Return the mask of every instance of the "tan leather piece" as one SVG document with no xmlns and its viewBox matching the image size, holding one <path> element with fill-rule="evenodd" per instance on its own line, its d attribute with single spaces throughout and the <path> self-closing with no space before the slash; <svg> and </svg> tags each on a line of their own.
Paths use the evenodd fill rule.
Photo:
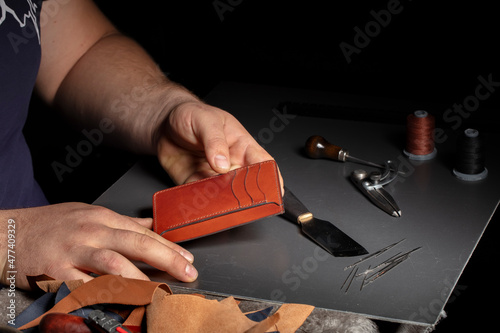
<svg viewBox="0 0 500 333">
<path fill-rule="evenodd" d="M 181 294 L 173 295 L 169 287 L 165 284 L 156 282 L 130 279 L 112 275 L 105 275 L 94 279 L 78 287 L 43 315 L 20 328 L 25 329 L 38 325 L 42 317 L 49 313 L 68 313 L 86 306 L 105 303 L 110 308 L 113 304 L 134 305 L 138 306 L 129 314 L 123 325 L 139 329 L 145 314 L 148 333 L 190 332 L 197 333 L 203 332 L 256 333 L 278 331 L 282 333 L 291 333 L 296 331 L 308 317 L 314 308 L 313 306 L 298 304 L 284 304 L 272 315 L 261 322 L 255 322 L 247 318 L 238 307 L 238 302 L 232 297 L 225 298 L 220 301 L 207 299 L 197 294 Z"/>
<path fill-rule="evenodd" d="M 172 242 L 180 242 L 208 235 L 258 220 L 262 218 L 283 213 L 284 209 L 278 170 L 275 161 L 271 160 L 232 170 L 227 173 L 166 189 L 155 193 L 153 197 L 153 211 L 154 219 L 153 230 Z"/>
<path fill-rule="evenodd" d="M 109 275 L 105 275 L 93 279 L 74 290 L 46 313 L 68 313 L 86 306 L 98 304 L 117 304 L 143 306 L 151 303 L 154 294 L 157 289 L 160 289 L 167 294 L 171 294 L 170 288 L 166 284 L 148 281 L 131 279 L 127 279 L 120 276 Z M 21 327 L 20 329 L 30 328 L 38 325 L 42 317 L 42 316 Z"/>
<path fill-rule="evenodd" d="M 32 291 L 37 292 L 44 292 L 46 293 L 57 292 L 62 284 L 65 283 L 69 290 L 72 291 L 83 284 L 83 280 L 76 280 L 66 281 L 56 280 L 49 276 L 42 274 L 44 275 L 31 276 L 27 276 L 27 279 Z"/>
<path fill-rule="evenodd" d="M 297 304 L 283 304 L 277 312 L 261 322 L 256 322 L 249 319 L 240 310 L 237 303 L 233 297 L 229 297 L 220 301 L 210 300 L 183 294 L 166 296 L 161 299 L 157 299 L 148 307 L 146 313 L 148 332 L 153 333 L 178 332 L 195 332 L 199 333 L 226 332 L 230 333 L 247 332 L 271 332 L 279 330 L 280 333 L 291 333 L 296 331 L 302 324 L 313 310 L 313 306 Z M 159 320 L 157 318 L 166 317 L 166 314 L 174 314 L 166 320 Z"/>
</svg>

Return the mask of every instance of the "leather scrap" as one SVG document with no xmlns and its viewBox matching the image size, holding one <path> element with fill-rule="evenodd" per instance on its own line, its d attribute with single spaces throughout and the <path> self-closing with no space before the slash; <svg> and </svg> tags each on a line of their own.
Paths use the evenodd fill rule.
<svg viewBox="0 0 500 333">
<path fill-rule="evenodd" d="M 134 331 L 138 331 L 146 318 L 147 332 L 155 333 L 184 332 L 196 332 L 261 333 L 268 332 L 291 333 L 296 331 L 308 317 L 314 308 L 313 306 L 298 304 L 283 304 L 275 313 L 260 321 L 255 321 L 246 316 L 238 306 L 239 302 L 232 297 L 228 297 L 221 300 L 210 300 L 198 294 L 173 294 L 170 288 L 165 283 L 124 278 L 120 276 L 104 275 L 85 283 L 75 282 L 67 283 L 76 287 L 72 291 L 41 316 L 22 326 L 21 330 L 37 326 L 45 314 L 51 313 L 70 313 L 78 309 L 94 305 L 103 304 L 111 308 L 115 305 L 119 308 L 124 305 L 133 306 L 123 324 L 128 327 L 134 327 Z M 42 282 L 38 282 L 40 287 L 52 291 L 59 282 L 54 280 L 46 279 Z"/>
<path fill-rule="evenodd" d="M 114 304 L 143 306 L 151 303 L 155 291 L 159 289 L 166 293 L 171 293 L 170 287 L 163 283 L 124 278 L 120 276 L 110 275 L 104 275 L 93 279 L 82 285 L 74 290 L 45 314 L 50 313 L 69 313 L 83 307 L 98 304 Z M 30 328 L 38 325 L 43 316 L 41 316 L 18 329 L 23 329 Z"/>
<path fill-rule="evenodd" d="M 283 304 L 276 313 L 259 323 L 249 319 L 242 313 L 233 297 L 228 297 L 220 301 L 197 298 L 184 294 L 166 296 L 148 306 L 146 315 L 148 331 L 153 333 L 176 332 L 198 332 L 202 333 L 219 332 L 235 333 L 240 332 L 270 332 L 291 333 L 296 331 L 311 313 L 314 307 L 309 305 L 295 304 Z M 171 312 L 177 315 L 169 316 L 167 320 L 158 320 Z"/>
</svg>

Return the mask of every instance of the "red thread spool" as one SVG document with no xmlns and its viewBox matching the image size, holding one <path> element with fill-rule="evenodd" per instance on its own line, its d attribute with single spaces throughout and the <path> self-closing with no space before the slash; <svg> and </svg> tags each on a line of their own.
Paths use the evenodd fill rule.
<svg viewBox="0 0 500 333">
<path fill-rule="evenodd" d="M 404 152 L 410 159 L 417 160 L 426 160 L 434 158 L 437 152 L 434 143 L 434 138 L 435 120 L 433 116 L 422 110 L 418 110 L 407 116 L 407 136 L 406 147 Z"/>
</svg>

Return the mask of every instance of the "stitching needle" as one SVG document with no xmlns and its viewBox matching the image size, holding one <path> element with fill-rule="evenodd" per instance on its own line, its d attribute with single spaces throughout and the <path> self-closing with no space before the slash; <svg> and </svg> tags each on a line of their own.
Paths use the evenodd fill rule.
<svg viewBox="0 0 500 333">
<path fill-rule="evenodd" d="M 362 282 L 360 286 L 360 290 L 361 292 L 365 284 L 365 282 L 367 275 L 365 274 Z M 370 270 L 370 266 L 371 267 L 370 265 L 367 270 Z"/>
<path fill-rule="evenodd" d="M 367 274 L 372 272 L 379 268 L 389 265 L 392 261 L 390 261 L 394 259 L 402 253 L 403 252 L 399 252 L 399 253 L 391 257 L 385 261 L 370 269 L 371 266 L 368 267 L 365 271 L 358 274 L 357 277 L 361 276 L 362 275 L 367 275 Z"/>
<path fill-rule="evenodd" d="M 386 262 L 390 264 L 389 265 L 381 269 L 377 272 L 373 274 L 365 279 L 366 281 L 365 285 L 367 285 L 373 282 L 377 279 L 385 274 L 392 269 L 408 259 L 410 256 L 410 254 L 422 248 L 420 247 L 414 249 L 402 254 L 391 260 L 392 261 L 386 260 Z"/>
<path fill-rule="evenodd" d="M 358 267 L 356 267 L 354 274 L 352 276 L 352 278 L 351 278 L 349 283 L 345 291 L 346 294 L 348 290 L 349 289 L 352 282 L 353 281 L 358 270 Z"/>
<path fill-rule="evenodd" d="M 349 278 L 354 271 L 354 267 L 350 272 L 342 285 L 340 289 L 342 290 L 345 284 L 349 279 Z"/>
<path fill-rule="evenodd" d="M 377 257 L 393 247 L 399 244 L 405 240 L 406 239 L 403 239 L 399 241 L 386 247 L 363 258 L 362 258 L 356 262 L 344 268 L 344 270 L 346 270 L 355 266 L 369 259 Z"/>
</svg>

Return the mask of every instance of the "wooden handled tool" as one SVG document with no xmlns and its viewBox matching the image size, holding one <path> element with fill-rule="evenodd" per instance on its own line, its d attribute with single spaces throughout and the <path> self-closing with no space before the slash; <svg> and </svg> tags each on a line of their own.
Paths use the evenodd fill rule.
<svg viewBox="0 0 500 333">
<path fill-rule="evenodd" d="M 321 136 L 316 135 L 310 137 L 306 142 L 305 146 L 307 155 L 312 158 L 323 158 L 341 161 L 345 162 L 349 152 L 343 150 L 341 147 L 329 143 L 326 139 Z"/>
<path fill-rule="evenodd" d="M 379 168 L 385 169 L 385 166 L 367 161 L 354 157 L 349 155 L 349 152 L 338 146 L 329 143 L 323 136 L 315 135 L 308 138 L 305 145 L 305 149 L 308 156 L 315 159 L 322 158 L 334 160 L 344 162 L 348 161 L 367 165 Z"/>
</svg>

